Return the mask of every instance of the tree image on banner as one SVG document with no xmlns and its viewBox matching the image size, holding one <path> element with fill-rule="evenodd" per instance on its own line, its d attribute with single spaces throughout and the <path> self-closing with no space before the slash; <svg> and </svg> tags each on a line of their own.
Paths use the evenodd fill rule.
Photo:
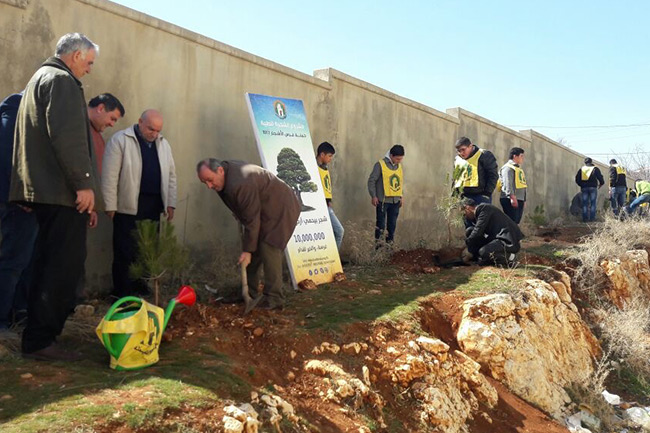
<svg viewBox="0 0 650 433">
<path fill-rule="evenodd" d="M 283 181 L 293 189 L 301 205 L 301 212 L 315 210 L 312 207 L 304 205 L 301 195 L 304 192 L 314 192 L 318 191 L 317 185 L 311 181 L 311 177 L 299 155 L 292 149 L 287 147 L 282 149 L 277 156 L 277 177 Z"/>
</svg>

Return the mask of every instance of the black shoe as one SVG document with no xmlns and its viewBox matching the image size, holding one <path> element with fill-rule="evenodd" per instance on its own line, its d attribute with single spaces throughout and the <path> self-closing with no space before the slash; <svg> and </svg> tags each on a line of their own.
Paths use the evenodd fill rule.
<svg viewBox="0 0 650 433">
<path fill-rule="evenodd" d="M 84 359 L 83 355 L 79 352 L 67 350 L 62 348 L 55 343 L 52 343 L 51 345 L 43 349 L 34 352 L 22 354 L 23 358 L 32 359 L 42 361 L 52 361 L 75 362 Z"/>
</svg>

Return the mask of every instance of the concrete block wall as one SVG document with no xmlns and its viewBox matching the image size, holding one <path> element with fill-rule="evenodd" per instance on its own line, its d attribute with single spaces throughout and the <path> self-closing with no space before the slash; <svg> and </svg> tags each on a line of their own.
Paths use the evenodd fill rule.
<svg viewBox="0 0 650 433">
<path fill-rule="evenodd" d="M 504 163 L 510 146 L 521 146 L 528 152 L 526 168 L 531 187 L 530 208 L 542 202 L 550 215 L 564 212 L 577 189 L 573 182 L 575 173 L 582 163 L 582 156 L 533 131 L 516 132 L 462 109 L 456 108 L 442 112 L 332 69 L 318 70 L 311 76 L 105 0 L 0 0 L 0 58 L 10 59 L 0 77 L 0 97 L 21 90 L 44 59 L 51 55 L 59 36 L 74 31 L 85 33 L 100 46 L 100 55 L 91 74 L 82 79 L 87 99 L 102 92 L 112 92 L 124 103 L 127 115 L 104 134 L 106 138 L 136 122 L 141 112 L 148 108 L 160 108 L 165 118 L 163 134 L 171 143 L 177 167 L 179 201 L 175 221 L 179 238 L 189 246 L 198 250 L 216 246 L 236 252 L 237 239 L 235 222 L 215 194 L 207 190 L 196 180 L 195 165 L 199 159 L 210 156 L 260 163 L 244 97 L 245 92 L 261 93 L 304 100 L 314 147 L 326 139 L 337 146 L 337 155 L 332 165 L 336 211 L 341 221 L 373 221 L 374 215 L 366 185 L 371 166 L 396 142 L 405 146 L 405 205 L 400 216 L 400 229 L 407 230 L 419 226 L 434 231 L 443 230 L 435 206 L 439 198 L 447 194 L 445 178 L 452 170 L 455 139 L 463 134 L 495 153 L 500 164 Z M 89 234 L 88 286 L 107 290 L 110 286 L 111 222 L 103 216 L 98 227 Z"/>
</svg>

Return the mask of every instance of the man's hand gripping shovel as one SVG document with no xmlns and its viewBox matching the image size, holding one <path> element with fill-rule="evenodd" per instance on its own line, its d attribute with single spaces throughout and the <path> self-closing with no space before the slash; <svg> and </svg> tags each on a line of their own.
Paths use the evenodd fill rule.
<svg viewBox="0 0 650 433">
<path fill-rule="evenodd" d="M 247 274 L 246 267 L 248 266 L 241 262 L 242 293 L 242 296 L 244 300 L 245 305 L 245 309 L 243 315 L 246 315 L 255 308 L 262 299 L 262 295 L 258 294 L 257 298 L 253 298 L 250 296 L 247 278 Z M 240 223 L 240 231 L 243 236 L 243 227 Z"/>
</svg>

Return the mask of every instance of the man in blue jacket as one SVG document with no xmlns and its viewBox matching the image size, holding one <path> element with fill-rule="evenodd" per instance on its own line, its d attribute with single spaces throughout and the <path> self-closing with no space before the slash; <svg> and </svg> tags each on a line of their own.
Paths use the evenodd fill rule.
<svg viewBox="0 0 650 433">
<path fill-rule="evenodd" d="M 18 336 L 8 331 L 12 321 L 12 316 L 17 319 L 19 314 L 25 315 L 27 307 L 27 291 L 29 280 L 28 266 L 31 260 L 33 248 L 37 233 L 38 225 L 35 217 L 30 209 L 8 201 L 12 164 L 13 144 L 16 119 L 19 105 L 22 98 L 22 93 L 10 95 L 0 103 L 0 230 L 1 234 L 0 249 L 0 336 L 13 337 Z"/>
</svg>

